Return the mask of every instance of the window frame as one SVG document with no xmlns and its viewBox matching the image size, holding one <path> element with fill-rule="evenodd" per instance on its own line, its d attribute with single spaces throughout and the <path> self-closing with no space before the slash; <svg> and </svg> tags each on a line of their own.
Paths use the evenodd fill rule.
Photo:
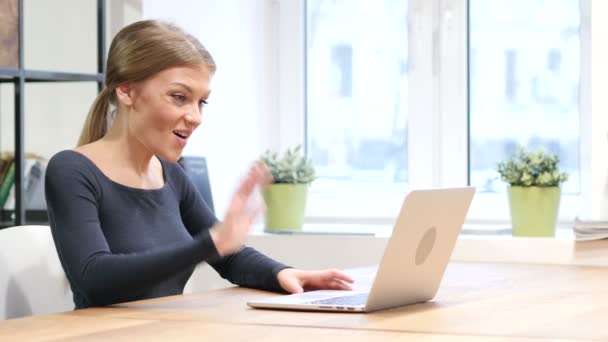
<svg viewBox="0 0 608 342">
<path fill-rule="evenodd" d="M 464 186 L 468 184 L 469 163 L 468 34 L 468 0 L 409 0 L 409 37 L 408 42 L 410 67 L 408 77 L 417 87 L 410 87 L 408 110 L 408 181 L 412 189 Z M 581 11 L 581 28 L 580 32 L 581 50 L 580 109 L 581 137 L 580 141 L 581 193 L 577 195 L 563 195 L 558 219 L 560 223 L 570 223 L 576 217 L 599 218 L 608 212 L 608 192 L 604 193 L 599 185 L 605 185 L 605 172 L 598 172 L 597 168 L 608 169 L 608 159 L 600 152 L 608 150 L 608 144 L 605 138 L 606 119 L 602 118 L 600 112 L 592 110 L 591 95 L 591 0 L 579 0 Z M 272 146 L 281 149 L 304 143 L 307 132 L 306 115 L 306 0 L 285 1 L 275 0 L 278 18 L 278 72 L 276 89 L 279 112 L 277 146 Z M 310 188 L 306 216 L 306 222 L 352 222 L 381 223 L 392 222 L 404 198 L 404 193 L 367 190 L 339 193 L 329 191 L 313 184 Z M 467 218 L 468 223 L 507 224 L 510 219 L 507 194 L 476 193 Z"/>
</svg>

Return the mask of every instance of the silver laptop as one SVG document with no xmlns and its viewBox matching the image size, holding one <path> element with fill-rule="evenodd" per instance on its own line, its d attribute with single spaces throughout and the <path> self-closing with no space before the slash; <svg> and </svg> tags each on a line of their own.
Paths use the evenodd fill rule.
<svg viewBox="0 0 608 342">
<path fill-rule="evenodd" d="M 248 301 L 247 305 L 254 308 L 349 312 L 369 312 L 422 302 L 433 299 L 437 292 L 475 192 L 475 187 L 422 190 L 411 191 L 405 199 L 369 292 L 324 290 L 314 291 Z"/>
</svg>

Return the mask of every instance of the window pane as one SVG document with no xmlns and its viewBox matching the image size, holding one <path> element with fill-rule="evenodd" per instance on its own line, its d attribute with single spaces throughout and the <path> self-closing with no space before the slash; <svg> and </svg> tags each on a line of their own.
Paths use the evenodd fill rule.
<svg viewBox="0 0 608 342">
<path fill-rule="evenodd" d="M 407 0 L 355 0 L 309 0 L 307 5 L 307 145 L 309 154 L 315 165 L 319 177 L 314 186 L 334 187 L 359 185 L 384 190 L 404 190 L 407 182 L 407 115 L 408 71 Z"/>
<path fill-rule="evenodd" d="M 580 58 L 579 31 L 580 21 L 579 0 L 470 0 L 470 153 L 471 184 L 477 186 L 479 191 L 491 192 L 504 190 L 505 186 L 496 172 L 496 164 L 510 155 L 518 143 L 530 148 L 544 147 L 560 157 L 560 168 L 570 174 L 570 179 L 563 186 L 564 193 L 578 193 L 580 189 L 579 162 L 579 98 Z"/>
</svg>

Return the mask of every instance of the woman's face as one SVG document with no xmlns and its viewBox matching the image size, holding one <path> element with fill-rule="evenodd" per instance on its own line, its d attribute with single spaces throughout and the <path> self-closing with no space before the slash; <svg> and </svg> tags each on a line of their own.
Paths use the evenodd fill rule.
<svg viewBox="0 0 608 342">
<path fill-rule="evenodd" d="M 165 160 L 172 161 L 177 161 L 192 133 L 201 123 L 203 108 L 210 93 L 210 81 L 211 75 L 206 65 L 199 65 L 174 67 L 165 70 L 144 81 L 126 86 L 126 90 L 130 95 L 127 104 L 129 134 L 134 137 L 153 154 Z"/>
</svg>

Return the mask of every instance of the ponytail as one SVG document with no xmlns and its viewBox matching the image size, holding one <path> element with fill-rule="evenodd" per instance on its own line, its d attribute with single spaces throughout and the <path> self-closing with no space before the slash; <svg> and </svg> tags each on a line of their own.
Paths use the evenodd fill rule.
<svg viewBox="0 0 608 342">
<path fill-rule="evenodd" d="M 111 92 L 106 86 L 97 96 L 88 114 L 77 145 L 80 146 L 91 143 L 100 139 L 106 134 L 108 127 L 107 117 L 109 110 L 112 91 Z"/>
</svg>

